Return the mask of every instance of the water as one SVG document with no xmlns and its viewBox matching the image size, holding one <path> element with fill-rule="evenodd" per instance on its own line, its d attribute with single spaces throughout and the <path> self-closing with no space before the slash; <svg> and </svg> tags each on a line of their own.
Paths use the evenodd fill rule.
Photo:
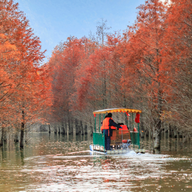
<svg viewBox="0 0 192 192">
<path fill-rule="evenodd" d="M 113 155 L 91 154 L 89 150 L 89 146 L 92 142 L 92 138 L 80 137 L 61 137 L 53 135 L 50 136 L 46 133 L 30 133 L 29 140 L 23 151 L 20 151 L 19 147 L 9 143 L 6 147 L 0 149 L 0 191 L 4 192 L 17 191 L 23 192 L 46 191 L 77 191 L 81 192 L 96 191 L 133 191 L 137 192 L 150 191 L 174 191 L 192 191 L 192 149 L 190 144 L 182 145 L 182 141 L 168 140 L 162 140 L 162 149 L 160 154 L 152 154 L 152 144 L 150 140 L 144 139 L 141 142 L 141 146 L 147 150 L 147 154 L 135 154 L 133 151 L 127 154 L 121 155 Z"/>
</svg>

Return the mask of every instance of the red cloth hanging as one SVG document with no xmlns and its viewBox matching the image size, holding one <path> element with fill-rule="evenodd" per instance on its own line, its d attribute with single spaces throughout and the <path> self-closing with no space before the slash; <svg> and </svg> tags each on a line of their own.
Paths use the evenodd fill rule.
<svg viewBox="0 0 192 192">
<path fill-rule="evenodd" d="M 136 123 L 140 123 L 140 113 L 136 113 L 135 121 Z"/>
</svg>

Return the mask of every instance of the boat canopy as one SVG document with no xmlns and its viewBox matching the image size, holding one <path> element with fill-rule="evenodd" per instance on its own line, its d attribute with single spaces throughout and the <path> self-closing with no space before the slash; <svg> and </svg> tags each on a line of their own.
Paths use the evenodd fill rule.
<svg viewBox="0 0 192 192">
<path fill-rule="evenodd" d="M 110 109 L 106 109 L 98 110 L 94 111 L 93 114 L 97 114 L 110 113 L 121 112 L 136 113 L 141 113 L 141 110 L 134 109 L 122 108 L 108 108 Z"/>
</svg>

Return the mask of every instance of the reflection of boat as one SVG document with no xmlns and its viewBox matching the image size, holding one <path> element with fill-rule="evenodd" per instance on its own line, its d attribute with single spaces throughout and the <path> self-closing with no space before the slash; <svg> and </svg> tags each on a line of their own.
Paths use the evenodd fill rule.
<svg viewBox="0 0 192 192">
<path fill-rule="evenodd" d="M 112 109 L 108 109 L 98 110 L 93 112 L 95 119 L 95 123 L 93 135 L 93 143 L 94 144 L 90 145 L 90 150 L 94 152 L 102 153 L 107 154 L 122 154 L 127 153 L 133 150 L 137 153 L 137 152 L 141 153 L 145 153 L 145 149 L 140 149 L 139 125 L 139 119 L 141 111 L 141 110 L 122 108 L 110 108 Z M 105 150 L 105 137 L 103 133 L 101 131 L 101 119 L 104 119 L 106 113 L 120 113 L 125 115 L 123 117 L 124 121 L 125 122 L 121 124 L 125 124 L 128 128 L 128 125 L 130 122 L 129 130 L 124 130 L 126 129 L 120 130 L 113 130 L 112 133 L 110 145 L 110 150 Z M 137 124 L 137 128 L 138 127 L 136 131 L 133 131 L 135 127 L 134 124 Z M 129 123 L 129 116 L 131 116 L 131 120 Z M 135 123 L 133 120 L 135 116 Z"/>
</svg>

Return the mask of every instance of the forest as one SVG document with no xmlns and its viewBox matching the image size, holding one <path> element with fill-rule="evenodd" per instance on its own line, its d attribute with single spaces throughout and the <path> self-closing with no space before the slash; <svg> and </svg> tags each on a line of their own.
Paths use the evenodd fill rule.
<svg viewBox="0 0 192 192">
<path fill-rule="evenodd" d="M 18 4 L 10 0 L 1 0 L 0 5 L 0 88 L 0 108 L 1 146 L 7 132 L 15 132 L 14 140 L 18 142 L 18 134 L 20 134 L 20 147 L 24 145 L 24 135 L 26 127 L 36 122 L 61 127 L 61 132 L 66 135 L 64 127 L 71 129 L 79 123 L 91 127 L 94 122 L 93 111 L 98 109 L 120 107 L 130 108 L 142 110 L 141 119 L 141 130 L 152 130 L 158 148 L 161 132 L 167 127 L 176 132 L 187 140 L 191 138 L 192 130 L 192 74 L 192 4 L 191 0 L 172 0 L 170 5 L 156 0 L 149 0 L 138 7 L 138 14 L 134 25 L 127 27 L 122 34 L 117 32 L 112 34 L 107 33 L 107 22 L 103 21 L 97 28 L 97 36 L 83 37 L 79 39 L 73 36 L 68 37 L 65 41 L 56 46 L 48 62 L 42 65 L 44 56 L 39 38 L 35 36 L 29 25 L 29 21 L 25 18 L 24 13 L 18 10 Z"/>
</svg>

